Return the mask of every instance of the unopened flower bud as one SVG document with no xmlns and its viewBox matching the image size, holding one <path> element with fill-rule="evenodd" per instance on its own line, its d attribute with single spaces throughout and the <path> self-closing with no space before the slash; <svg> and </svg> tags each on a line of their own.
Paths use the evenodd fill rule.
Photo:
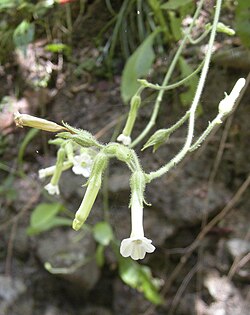
<svg viewBox="0 0 250 315">
<path fill-rule="evenodd" d="M 241 91 L 245 85 L 246 81 L 244 78 L 240 78 L 236 83 L 230 94 L 225 96 L 225 97 L 219 104 L 219 113 L 224 116 L 225 115 L 229 114 L 232 110 L 237 98 L 238 98 Z"/>
<path fill-rule="evenodd" d="M 135 109 L 133 110 L 138 110 L 139 107 L 141 103 L 141 99 L 140 95 L 137 95 L 137 94 L 133 96 L 131 100 L 131 108 Z"/>
<path fill-rule="evenodd" d="M 59 132 L 65 130 L 66 128 L 55 123 L 56 122 L 49 121 L 45 119 L 39 118 L 31 115 L 25 114 L 20 114 L 19 112 L 15 112 L 17 113 L 14 113 L 14 120 L 17 126 L 22 128 L 24 126 L 30 127 L 34 128 L 51 132 Z"/>
<path fill-rule="evenodd" d="M 144 146 L 142 150 L 144 150 L 149 147 L 152 146 L 153 146 L 153 150 L 154 152 L 163 144 L 167 141 L 169 137 L 171 132 L 170 133 L 169 129 L 159 129 L 151 136 Z"/>
<path fill-rule="evenodd" d="M 231 36 L 235 35 L 235 31 L 228 26 L 227 27 L 224 23 L 220 22 L 217 25 L 217 29 L 216 27 L 217 32 L 225 33 L 226 34 L 230 36 Z"/>
</svg>

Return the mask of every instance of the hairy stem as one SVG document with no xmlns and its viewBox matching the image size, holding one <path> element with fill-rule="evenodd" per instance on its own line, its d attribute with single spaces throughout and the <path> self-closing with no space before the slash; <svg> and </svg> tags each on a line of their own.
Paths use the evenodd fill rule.
<svg viewBox="0 0 250 315">
<path fill-rule="evenodd" d="M 213 24 L 209 41 L 208 46 L 208 50 L 206 55 L 204 64 L 199 81 L 195 96 L 192 104 L 190 108 L 189 124 L 187 137 L 184 145 L 180 152 L 168 163 L 162 167 L 158 170 L 151 173 L 147 175 L 147 179 L 149 182 L 161 176 L 167 172 L 173 167 L 181 161 L 188 152 L 190 148 L 192 142 L 194 130 L 195 117 L 195 113 L 203 90 L 209 67 L 210 62 L 215 38 L 216 34 L 216 29 L 219 18 L 221 7 L 222 0 L 217 0 Z"/>
<path fill-rule="evenodd" d="M 201 10 L 204 0 L 201 0 L 198 6 L 194 15 L 193 20 L 188 30 L 181 43 L 167 72 L 162 84 L 162 87 L 167 86 L 168 83 L 171 77 L 179 58 L 185 45 L 188 40 L 188 37 L 190 34 L 197 18 Z M 150 120 L 149 122 L 141 134 L 132 142 L 131 147 L 133 147 L 137 145 L 148 133 L 154 125 L 157 117 L 162 99 L 165 91 L 163 89 L 159 91 Z"/>
</svg>

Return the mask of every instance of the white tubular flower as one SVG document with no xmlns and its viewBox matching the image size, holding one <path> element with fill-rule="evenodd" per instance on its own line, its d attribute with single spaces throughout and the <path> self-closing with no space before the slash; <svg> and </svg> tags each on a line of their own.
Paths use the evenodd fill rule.
<svg viewBox="0 0 250 315">
<path fill-rule="evenodd" d="M 152 240 L 148 239 L 144 237 L 143 220 L 143 209 L 142 202 L 139 198 L 136 192 L 132 193 L 131 206 L 131 217 L 132 229 L 131 233 L 130 238 L 124 239 L 121 243 L 120 252 L 123 257 L 130 257 L 135 260 L 142 259 L 145 257 L 146 253 L 150 253 L 154 252 L 155 248 L 152 244 Z"/>
<path fill-rule="evenodd" d="M 56 195 L 54 194 L 58 195 L 60 194 L 59 190 L 59 186 L 58 185 L 54 185 L 51 183 L 48 184 L 44 187 L 48 192 L 50 195 Z"/>
<path fill-rule="evenodd" d="M 39 179 L 42 179 L 48 176 L 54 175 L 53 174 L 55 170 L 55 165 L 54 165 L 52 166 L 51 166 L 45 169 L 40 169 L 38 172 Z"/>
<path fill-rule="evenodd" d="M 121 134 L 117 137 L 117 141 L 121 142 L 122 143 L 127 146 L 129 146 L 131 143 L 131 137 L 129 136 L 123 135 L 125 134 Z"/>
<path fill-rule="evenodd" d="M 92 164 L 93 164 L 93 161 L 89 155 L 85 153 L 80 154 L 82 155 L 78 155 L 74 157 L 72 161 L 73 163 L 72 171 L 77 175 L 81 175 L 87 178 L 88 177 L 90 176 Z"/>
<path fill-rule="evenodd" d="M 67 130 L 68 129 L 51 121 L 33 116 L 26 114 L 20 114 L 18 111 L 14 113 L 14 120 L 16 124 L 17 127 L 21 127 L 26 126 L 51 132 L 58 132 Z"/>
</svg>

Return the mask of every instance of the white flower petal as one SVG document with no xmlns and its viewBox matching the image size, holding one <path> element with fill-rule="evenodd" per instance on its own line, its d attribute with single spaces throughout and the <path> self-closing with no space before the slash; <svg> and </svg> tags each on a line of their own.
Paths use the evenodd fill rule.
<svg viewBox="0 0 250 315">
<path fill-rule="evenodd" d="M 151 244 L 152 241 L 150 240 L 149 239 L 150 243 L 148 243 L 144 242 L 142 246 L 143 246 L 144 250 L 149 253 L 150 253 L 154 252 L 155 248 L 156 247 Z"/>
<path fill-rule="evenodd" d="M 117 137 L 117 141 L 121 142 L 122 143 L 127 146 L 131 144 L 131 138 L 130 136 L 126 136 L 122 134 L 121 134 Z"/>
<path fill-rule="evenodd" d="M 133 245 L 133 250 L 131 254 L 131 258 L 135 260 L 142 259 L 145 257 L 146 253 L 146 252 L 143 247 L 140 241 L 135 241 Z"/>
<path fill-rule="evenodd" d="M 42 179 L 46 177 L 46 173 L 45 169 L 40 169 L 38 172 L 39 179 Z"/>
<path fill-rule="evenodd" d="M 127 239 L 125 239 L 121 242 L 120 251 L 121 255 L 124 257 L 129 257 L 131 254 L 133 248 L 132 247 L 131 241 L 128 237 Z"/>
<path fill-rule="evenodd" d="M 54 185 L 50 183 L 48 184 L 44 187 L 48 192 L 49 194 L 53 195 L 57 194 L 55 195 L 59 195 L 60 194 L 58 185 Z"/>
<path fill-rule="evenodd" d="M 142 259 L 145 257 L 146 253 L 152 253 L 155 249 L 155 247 L 150 243 L 153 242 L 145 237 L 138 238 L 132 237 L 129 238 L 125 239 L 121 242 L 120 252 L 123 257 L 127 257 L 131 256 L 131 258 L 135 260 Z"/>
<path fill-rule="evenodd" d="M 72 162 L 73 162 L 73 164 L 72 171 L 77 175 L 81 175 L 85 177 L 90 177 L 91 167 L 93 163 L 93 162 L 91 158 L 88 154 L 84 153 L 83 153 L 80 155 L 75 156 Z"/>
<path fill-rule="evenodd" d="M 88 167 L 82 168 L 82 175 L 87 178 L 90 176 L 91 172 L 91 167 L 87 166 Z"/>
</svg>

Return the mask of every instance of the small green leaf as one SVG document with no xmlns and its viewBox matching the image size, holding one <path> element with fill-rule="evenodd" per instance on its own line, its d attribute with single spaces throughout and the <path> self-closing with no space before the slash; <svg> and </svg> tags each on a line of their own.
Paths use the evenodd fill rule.
<svg viewBox="0 0 250 315">
<path fill-rule="evenodd" d="M 239 36 L 243 44 L 244 45 L 248 48 L 250 48 L 250 5 L 249 1 L 243 0 L 237 0 L 238 4 L 236 8 L 235 15 L 235 22 L 236 22 L 235 26 L 236 32 Z"/>
<path fill-rule="evenodd" d="M 96 241 L 100 244 L 104 246 L 107 246 L 113 238 L 113 234 L 111 226 L 106 222 L 100 222 L 96 224 L 93 229 L 93 235 Z"/>
<path fill-rule="evenodd" d="M 122 74 L 121 87 L 121 93 L 123 101 L 127 103 L 130 99 L 137 91 L 140 85 L 137 80 L 143 76 L 146 76 L 151 67 L 154 60 L 155 56 L 153 49 L 153 43 L 155 36 L 159 33 L 160 29 L 157 29 L 147 37 L 143 42 L 134 52 L 127 61 Z"/>
<path fill-rule="evenodd" d="M 192 0 L 169 0 L 169 1 L 165 3 L 162 6 L 161 4 L 161 9 L 172 10 L 176 10 L 183 6 L 184 6 L 194 1 Z"/>
<path fill-rule="evenodd" d="M 49 44 L 45 46 L 45 50 L 55 53 L 63 53 L 67 56 L 71 54 L 71 47 L 65 44 L 59 43 L 52 43 L 54 44 Z"/>
<path fill-rule="evenodd" d="M 72 224 L 72 220 L 67 218 L 61 217 L 53 217 L 50 221 L 43 225 L 35 226 L 37 227 L 30 226 L 28 227 L 27 232 L 28 235 L 33 235 L 38 234 L 45 231 L 49 230 L 56 227 L 63 226 L 71 226 Z"/>
<path fill-rule="evenodd" d="M 122 280 L 128 285 L 133 288 L 134 288 L 143 293 L 146 298 L 151 302 L 157 305 L 162 303 L 163 301 L 158 291 L 159 289 L 159 281 L 153 278 L 150 270 L 147 266 L 142 266 L 136 262 L 131 260 L 132 259 L 120 257 L 119 260 L 119 273 Z"/>
<path fill-rule="evenodd" d="M 51 223 L 55 218 L 55 217 L 62 207 L 62 205 L 58 203 L 54 203 L 50 204 L 46 203 L 41 203 L 34 209 L 31 215 L 30 223 L 30 227 L 28 229 L 28 233 L 32 233 L 32 234 L 47 230 L 47 229 L 51 228 Z M 60 221 L 56 220 L 52 223 L 55 225 L 56 224 L 60 224 L 61 226 L 62 222 L 61 219 L 65 219 L 60 217 Z"/>
<path fill-rule="evenodd" d="M 95 256 L 97 264 L 100 268 L 104 265 L 105 260 L 104 259 L 104 246 L 100 244 L 99 244 L 96 250 Z"/>
<path fill-rule="evenodd" d="M 8 9 L 16 7 L 18 3 L 17 2 L 16 0 L 1 0 L 0 3 L 0 12 Z"/>
<path fill-rule="evenodd" d="M 193 100 L 196 90 L 198 84 L 199 78 L 197 75 L 193 75 L 191 79 L 186 82 L 185 84 L 187 88 L 187 91 L 181 93 L 180 96 L 181 103 L 185 106 L 190 106 Z M 181 73 L 182 78 L 184 78 L 190 75 L 193 71 L 192 67 L 190 66 L 184 58 L 180 57 L 179 60 L 179 65 Z M 196 113 L 200 114 L 202 110 L 201 106 L 199 103 L 198 112 Z"/>
<path fill-rule="evenodd" d="M 31 222 L 30 220 L 31 226 L 37 226 L 45 224 L 51 220 L 51 218 L 55 217 L 56 215 L 60 210 L 62 206 L 61 204 L 57 203 L 47 204 L 49 203 L 41 203 L 36 207 L 32 213 L 31 218 Z"/>
<path fill-rule="evenodd" d="M 27 20 L 23 20 L 17 27 L 14 32 L 13 35 L 13 40 L 16 47 L 22 50 L 26 50 L 27 45 L 33 41 L 35 32 L 35 26 L 33 23 L 29 23 Z"/>
<path fill-rule="evenodd" d="M 169 11 L 168 14 L 170 22 L 171 31 L 175 40 L 177 41 L 181 39 L 182 37 L 182 33 L 181 29 L 182 19 L 181 17 L 177 17 L 176 12 L 172 11 Z"/>
</svg>

